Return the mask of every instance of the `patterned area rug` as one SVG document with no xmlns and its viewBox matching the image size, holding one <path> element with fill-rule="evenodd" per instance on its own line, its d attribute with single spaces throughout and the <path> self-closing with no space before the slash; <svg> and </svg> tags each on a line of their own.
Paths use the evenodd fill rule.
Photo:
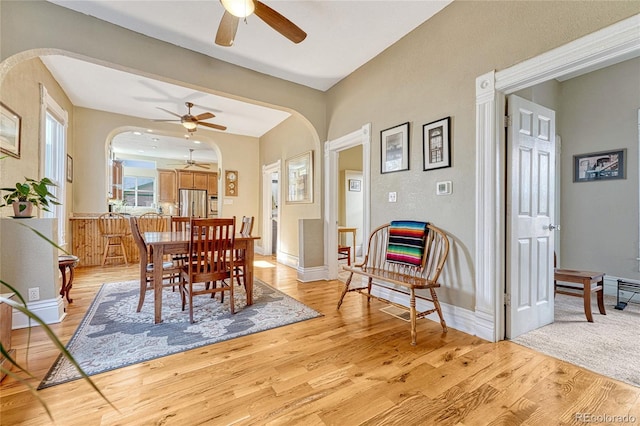
<svg viewBox="0 0 640 426">
<path fill-rule="evenodd" d="M 512 339 L 514 342 L 609 377 L 640 387 L 640 363 L 637 358 L 640 351 L 640 340 L 637 333 L 640 328 L 640 305 L 631 303 L 622 311 L 614 309 L 616 298 L 611 296 L 604 296 L 606 315 L 599 314 L 596 302 L 592 303 L 593 324 L 586 321 L 582 298 L 563 295 L 557 295 L 555 299 L 555 322 Z"/>
<path fill-rule="evenodd" d="M 298 301 L 260 281 L 254 279 L 254 304 L 247 307 L 245 293 L 241 287 L 234 293 L 236 314 L 232 316 L 228 303 L 228 293 L 224 303 L 220 303 L 218 294 L 214 300 L 207 295 L 195 296 L 194 301 L 194 325 L 189 322 L 188 309 L 182 311 L 179 293 L 167 288 L 163 289 L 162 323 L 154 324 L 153 292 L 148 292 L 141 312 L 136 312 L 139 294 L 139 283 L 135 281 L 103 284 L 74 335 L 66 347 L 89 376 L 195 348 L 321 316 L 321 314 Z M 65 358 L 59 357 L 40 384 L 40 389 L 75 380 L 81 377 L 72 365 Z"/>
</svg>

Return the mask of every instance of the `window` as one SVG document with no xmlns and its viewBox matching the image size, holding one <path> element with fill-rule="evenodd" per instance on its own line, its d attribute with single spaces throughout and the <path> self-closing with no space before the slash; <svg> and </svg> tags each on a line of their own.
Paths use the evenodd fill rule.
<svg viewBox="0 0 640 426">
<path fill-rule="evenodd" d="M 43 152 L 42 159 L 43 176 L 53 181 L 56 185 L 49 188 L 50 192 L 55 195 L 60 205 L 53 205 L 49 207 L 50 212 L 43 211 L 43 218 L 58 218 L 58 245 L 62 246 L 66 244 L 66 159 L 66 135 L 68 115 L 48 93 L 45 87 L 41 85 L 41 133 L 43 142 L 41 148 Z"/>
<path fill-rule="evenodd" d="M 126 176 L 125 174 L 123 181 L 123 198 L 127 206 L 150 207 L 154 204 L 155 182 L 155 178 L 151 177 L 137 176 Z"/>
</svg>

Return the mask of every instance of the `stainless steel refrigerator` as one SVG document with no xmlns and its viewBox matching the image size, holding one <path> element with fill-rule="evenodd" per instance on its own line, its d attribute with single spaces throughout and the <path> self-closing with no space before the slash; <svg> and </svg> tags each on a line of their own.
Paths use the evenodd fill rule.
<svg viewBox="0 0 640 426">
<path fill-rule="evenodd" d="M 206 190 L 190 189 L 179 189 L 179 210 L 180 216 L 206 218 L 208 215 L 208 199 Z"/>
</svg>

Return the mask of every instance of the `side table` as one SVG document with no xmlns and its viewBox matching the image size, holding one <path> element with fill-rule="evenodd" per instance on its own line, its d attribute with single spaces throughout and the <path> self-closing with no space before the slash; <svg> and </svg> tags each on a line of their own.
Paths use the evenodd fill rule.
<svg viewBox="0 0 640 426">
<path fill-rule="evenodd" d="M 61 255 L 58 257 L 59 261 L 59 267 L 62 277 L 62 283 L 60 293 L 61 296 L 66 297 L 68 303 L 72 303 L 74 301 L 69 296 L 72 285 L 74 274 L 74 270 L 79 261 L 79 257 L 72 255 Z M 66 270 L 69 269 L 69 276 L 67 281 Z"/>
<path fill-rule="evenodd" d="M 593 322 L 591 306 L 591 293 L 595 292 L 597 296 L 597 303 L 600 314 L 606 315 L 603 297 L 604 291 L 604 277 L 605 273 L 599 272 L 584 271 L 564 269 L 554 269 L 555 293 L 579 297 L 583 297 L 585 315 L 588 322 Z M 576 287 L 569 285 L 557 284 L 557 281 L 573 283 L 579 285 Z"/>
</svg>

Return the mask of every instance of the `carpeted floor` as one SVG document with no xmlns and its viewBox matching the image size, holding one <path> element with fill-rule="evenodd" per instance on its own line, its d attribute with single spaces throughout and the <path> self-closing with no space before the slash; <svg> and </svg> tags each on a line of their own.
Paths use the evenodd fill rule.
<svg viewBox="0 0 640 426">
<path fill-rule="evenodd" d="M 555 322 L 517 337 L 514 342 L 609 377 L 640 387 L 640 340 L 638 332 L 640 328 L 640 305 L 631 303 L 622 311 L 614 309 L 616 298 L 611 296 L 605 296 L 605 305 L 606 315 L 600 315 L 595 300 L 592 305 L 594 323 L 587 322 L 585 317 L 582 298 L 561 295 L 557 295 L 555 302 Z"/>
<path fill-rule="evenodd" d="M 256 279 L 254 283 L 254 305 L 247 307 L 244 291 L 238 286 L 235 295 L 235 315 L 231 315 L 227 296 L 223 305 L 219 300 L 219 295 L 213 300 L 208 295 L 196 296 L 194 303 L 194 325 L 189 322 L 188 310 L 182 311 L 179 293 L 167 288 L 163 290 L 162 323 L 154 324 L 153 294 L 149 290 L 141 313 L 136 312 L 139 294 L 139 285 L 137 281 L 103 284 L 78 328 L 66 347 L 88 375 L 92 375 L 203 346 L 321 316 L 318 312 L 262 282 Z M 45 388 L 81 378 L 74 367 L 64 358 L 59 357 L 41 383 L 39 389 Z"/>
</svg>

